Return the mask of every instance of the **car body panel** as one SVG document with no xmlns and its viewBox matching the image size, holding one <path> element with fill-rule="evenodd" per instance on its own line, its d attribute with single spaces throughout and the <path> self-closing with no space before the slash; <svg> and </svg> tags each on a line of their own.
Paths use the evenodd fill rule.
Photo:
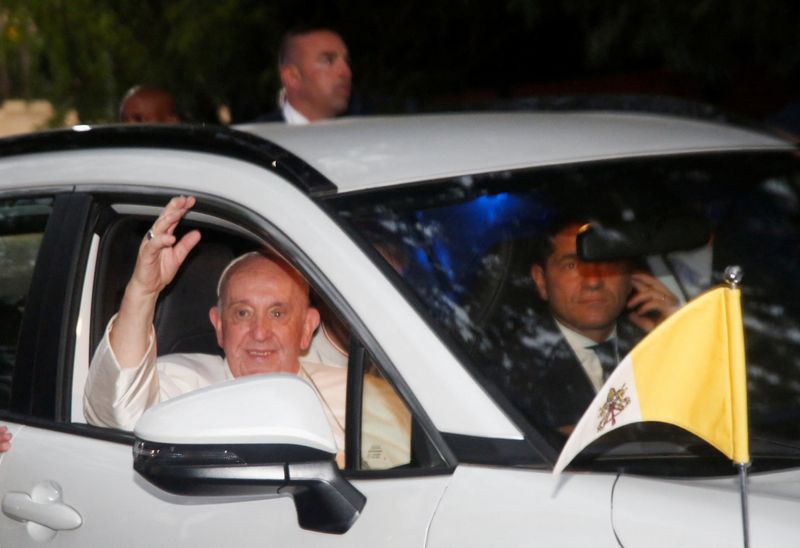
<svg viewBox="0 0 800 548">
<path fill-rule="evenodd" d="M 0 486 L 3 496 L 9 493 L 30 493 L 36 485 L 52 480 L 61 488 L 64 503 L 78 512 L 84 522 L 77 529 L 58 531 L 48 546 L 113 546 L 117 545 L 156 546 L 174 545 L 260 547 L 268 544 L 282 546 L 302 545 L 323 547 L 362 544 L 403 547 L 423 545 L 428 524 L 448 480 L 449 476 L 432 476 L 407 480 L 357 480 L 352 483 L 369 499 L 364 511 L 345 537 L 302 530 L 297 526 L 296 510 L 290 497 L 260 498 L 218 498 L 169 495 L 150 484 L 132 470 L 131 446 L 30 427 L 17 428 L 12 423 L 12 428 L 16 433 L 14 450 L 3 456 L 0 466 Z M 0 536 L 4 546 L 33 547 L 43 545 L 31 537 L 27 525 L 0 513 Z M 384 519 L 388 512 L 393 514 L 393 520 Z"/>
<path fill-rule="evenodd" d="M 586 546 L 611 547 L 617 546 L 611 525 L 610 500 L 615 477 L 610 474 L 568 474 L 556 479 L 548 470 L 505 469 L 488 467 L 458 466 L 433 520 L 428 546 L 432 548 L 453 546 L 468 547 L 502 546 L 519 547 L 536 545 L 559 546 Z"/>
<path fill-rule="evenodd" d="M 676 480 L 669 481 L 627 476 L 620 479 L 614 491 L 613 508 L 615 529 L 624 546 L 674 547 L 679 546 L 725 547 L 743 545 L 743 536 L 740 482 L 737 476 L 716 479 Z M 750 528 L 751 546 L 788 547 L 797 545 L 797 516 L 800 509 L 800 477 L 796 469 L 792 471 L 753 475 L 748 478 L 748 509 Z"/>
<path fill-rule="evenodd" d="M 514 113 L 494 113 L 383 117 L 327 121 L 310 127 L 290 126 L 280 124 L 244 125 L 237 127 L 275 142 L 303 158 L 335 184 L 341 193 L 412 182 L 531 167 L 629 157 L 720 151 L 789 149 L 791 145 L 775 137 L 734 127 L 692 119 L 652 115 L 609 113 Z"/>
</svg>

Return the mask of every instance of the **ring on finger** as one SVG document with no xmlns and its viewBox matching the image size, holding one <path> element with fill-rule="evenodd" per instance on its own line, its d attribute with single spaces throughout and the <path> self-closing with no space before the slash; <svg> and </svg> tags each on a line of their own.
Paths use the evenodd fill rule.
<svg viewBox="0 0 800 548">
<path fill-rule="evenodd" d="M 148 241 L 151 240 L 155 237 L 155 235 L 152 229 L 148 229 L 147 233 L 146 234 L 146 238 Z"/>
</svg>

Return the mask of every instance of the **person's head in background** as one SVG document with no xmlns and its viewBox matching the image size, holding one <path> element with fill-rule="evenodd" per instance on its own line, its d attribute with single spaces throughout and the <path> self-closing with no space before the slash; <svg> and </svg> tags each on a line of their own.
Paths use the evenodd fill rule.
<svg viewBox="0 0 800 548">
<path fill-rule="evenodd" d="M 352 76 L 348 49 L 338 33 L 325 27 L 297 27 L 287 32 L 282 39 L 278 57 L 279 73 L 286 101 L 296 110 L 311 122 L 334 117 L 344 113 L 347 109 L 350 98 Z"/>
<path fill-rule="evenodd" d="M 132 87 L 123 97 L 119 109 L 119 121 L 123 123 L 177 123 L 181 121 L 177 113 L 175 101 L 170 93 L 162 89 L 152 86 L 141 85 Z"/>
</svg>

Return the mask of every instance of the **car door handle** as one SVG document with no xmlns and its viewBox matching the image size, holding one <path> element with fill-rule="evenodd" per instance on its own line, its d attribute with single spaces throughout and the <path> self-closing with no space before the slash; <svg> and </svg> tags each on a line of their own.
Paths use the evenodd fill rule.
<svg viewBox="0 0 800 548">
<path fill-rule="evenodd" d="M 33 522 L 53 531 L 76 529 L 82 525 L 82 517 L 74 508 L 62 503 L 62 494 L 60 486 L 56 483 L 51 481 L 44 481 L 35 486 L 30 495 L 23 492 L 8 492 L 2 499 L 2 512 L 9 517 L 18 521 Z"/>
</svg>

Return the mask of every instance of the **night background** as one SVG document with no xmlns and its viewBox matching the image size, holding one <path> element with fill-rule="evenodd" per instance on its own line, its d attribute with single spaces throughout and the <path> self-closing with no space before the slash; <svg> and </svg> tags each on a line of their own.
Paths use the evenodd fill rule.
<svg viewBox="0 0 800 548">
<path fill-rule="evenodd" d="M 800 96 L 800 8 L 795 0 L 697 0 L 693 1 L 631 0 L 600 2 L 593 0 L 455 0 L 436 2 L 417 0 L 383 3 L 360 0 L 318 2 L 235 0 L 1 0 L 0 11 L 0 99 L 48 99 L 57 110 L 50 125 L 60 125 L 69 109 L 76 110 L 81 123 L 114 122 L 119 98 L 133 84 L 146 83 L 167 88 L 176 96 L 183 116 L 190 121 L 216 123 L 219 105 L 228 107 L 233 122 L 244 122 L 274 109 L 278 86 L 276 55 L 280 37 L 287 28 L 301 24 L 318 24 L 337 28 L 350 48 L 354 75 L 353 113 L 368 114 L 484 109 L 561 107 L 576 104 L 598 105 L 615 95 L 616 104 L 637 104 L 638 96 L 659 97 L 655 104 L 673 104 L 673 99 L 690 101 L 688 109 L 756 123 L 771 119 Z"/>
</svg>

